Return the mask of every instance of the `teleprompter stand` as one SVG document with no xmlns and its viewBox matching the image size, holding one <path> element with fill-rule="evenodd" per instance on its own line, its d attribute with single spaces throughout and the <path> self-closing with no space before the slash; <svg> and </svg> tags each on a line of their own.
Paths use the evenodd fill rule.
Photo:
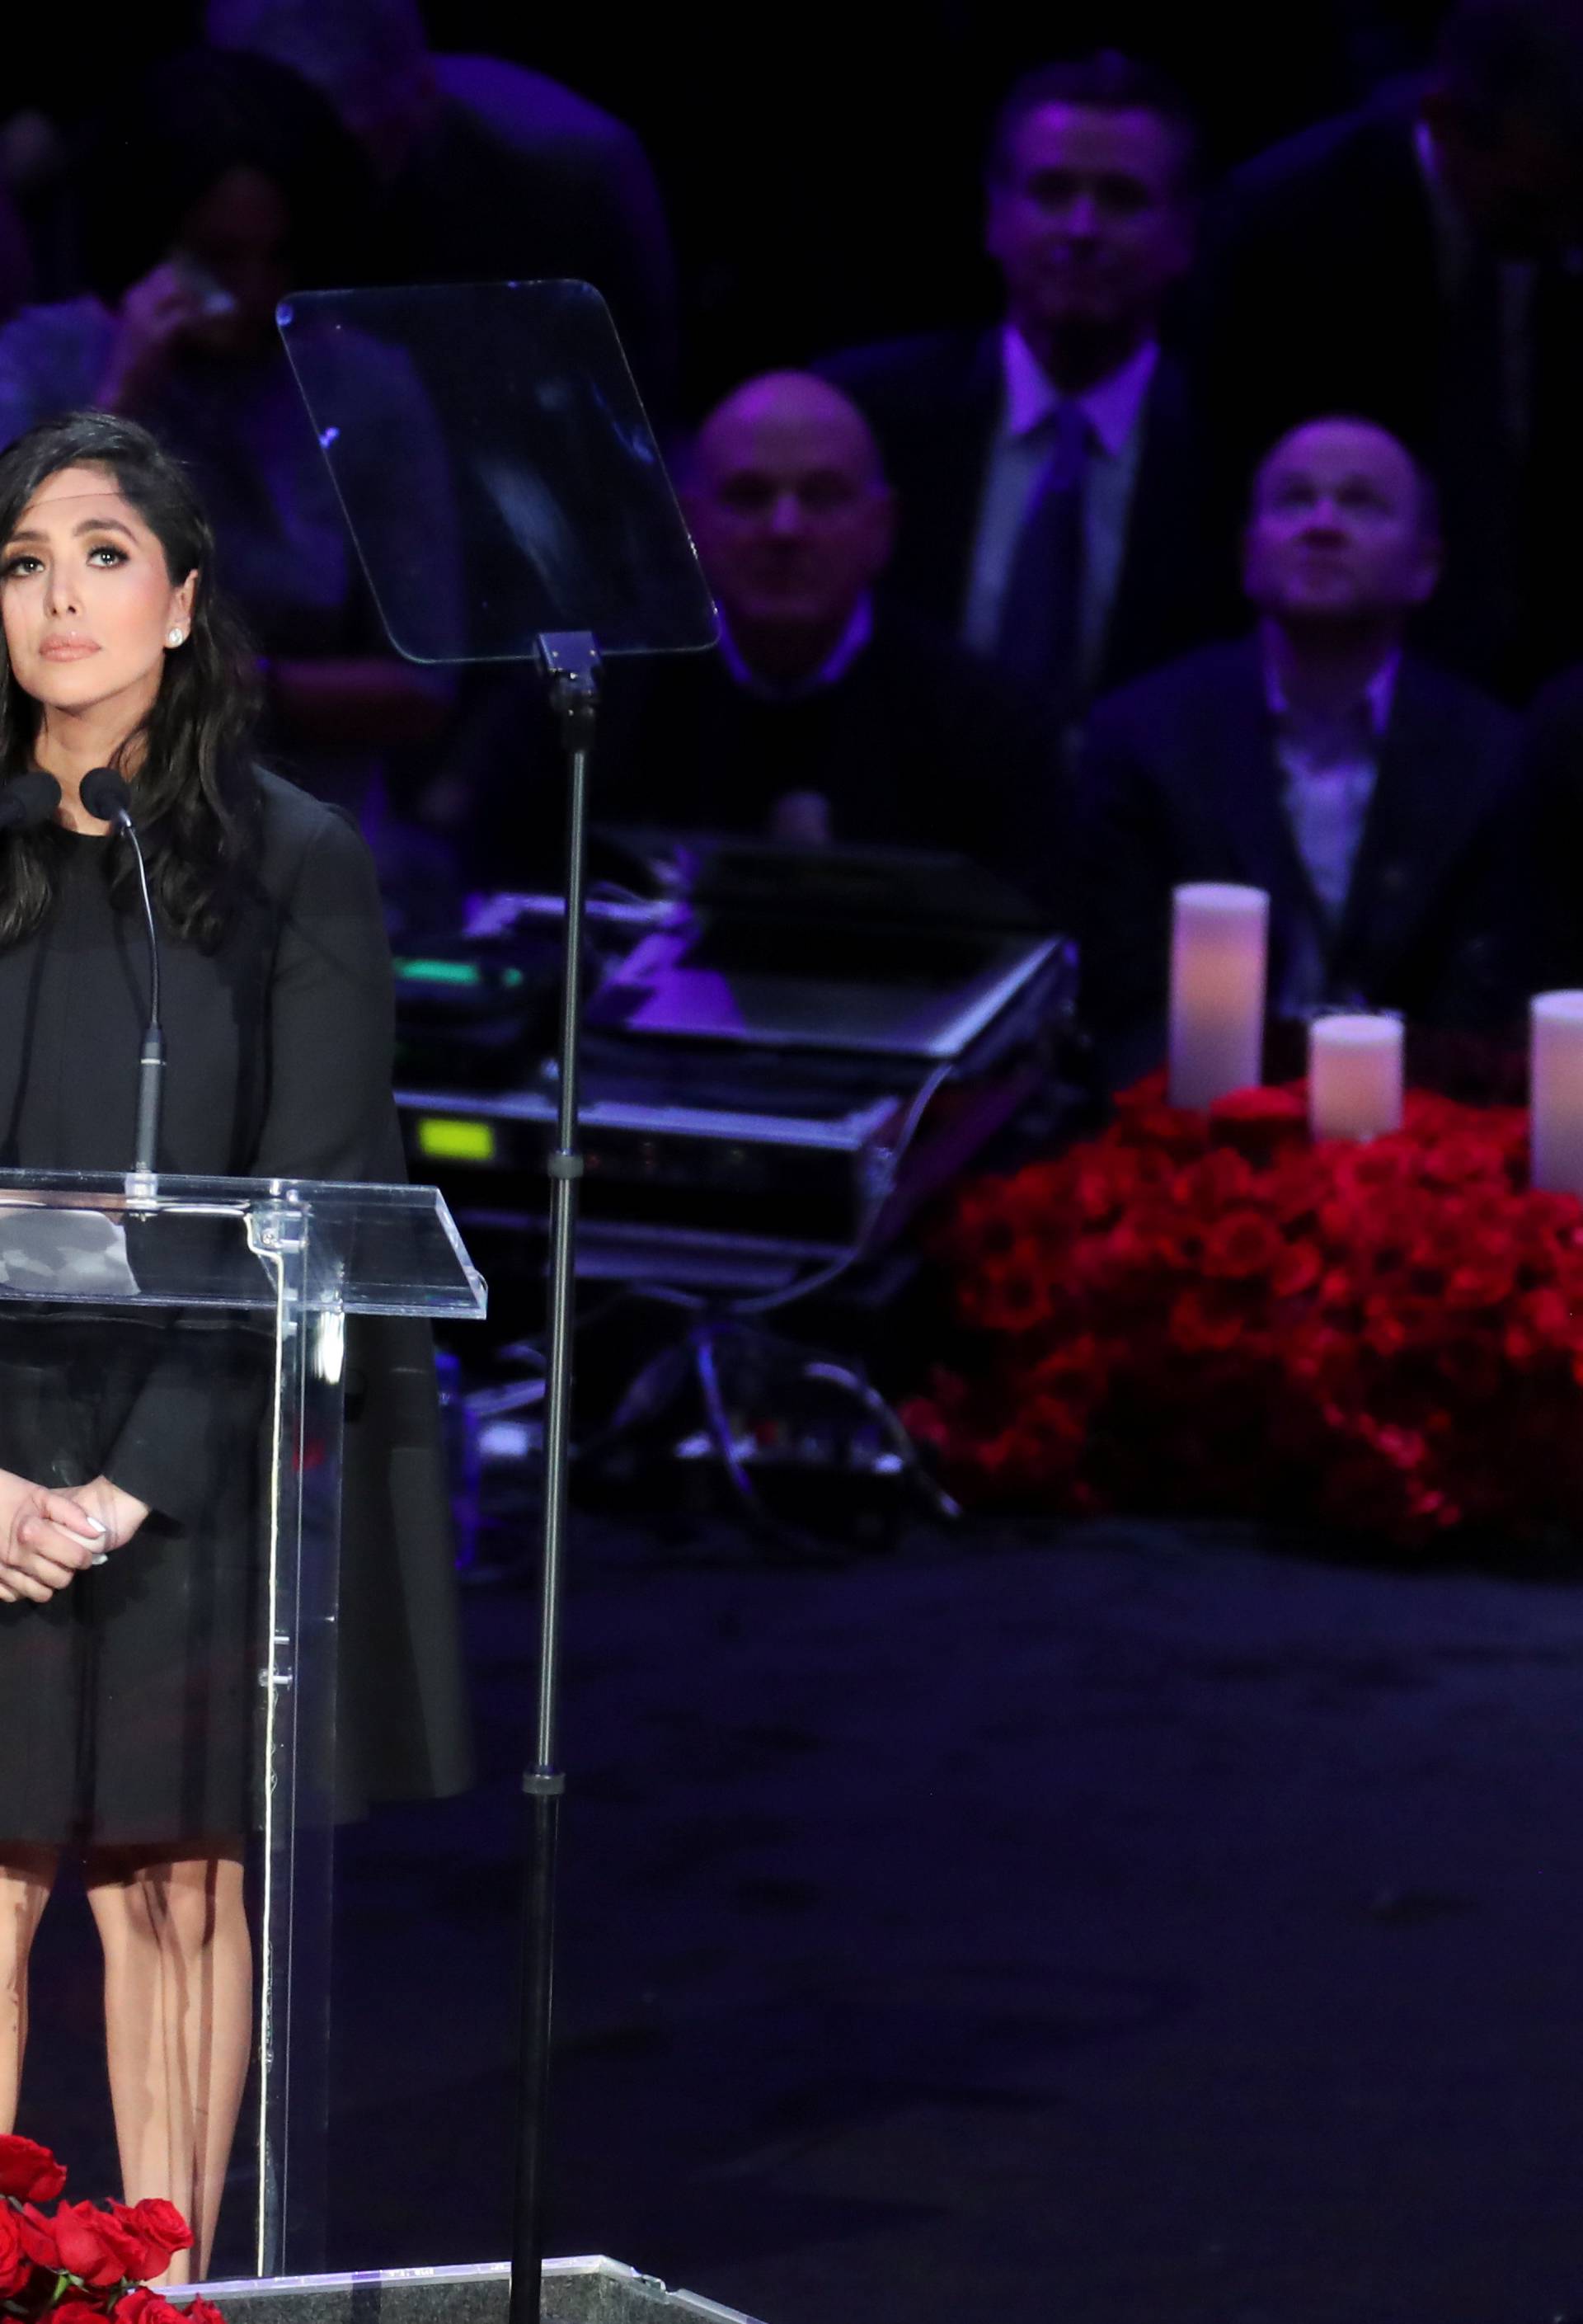
<svg viewBox="0 0 1583 2324">
<path fill-rule="evenodd" d="M 578 1080 L 587 798 L 602 657 L 704 650 L 717 638 L 715 612 L 606 307 L 584 282 L 537 282 L 314 293 L 294 298 L 279 310 L 281 334 L 388 635 L 405 659 L 426 664 L 532 663 L 546 683 L 566 761 L 566 898 L 557 1139 L 548 1160 L 550 1235 L 539 1664 L 533 1763 L 524 1775 L 526 1832 L 521 1950 L 520 2107 L 511 2293 L 511 2324 L 539 2324 L 544 2252 L 557 1863 L 564 1778 L 557 1755 L 562 1593 L 566 1534 L 578 1185 Z"/>
<path fill-rule="evenodd" d="M 520 1975 L 520 2100 L 511 2256 L 511 2324 L 538 2324 L 548 2216 L 548 2154 L 557 1869 L 564 1775 L 556 1763 L 563 1561 L 567 1510 L 575 1288 L 575 1231 L 583 1158 L 578 1148 L 578 1101 L 588 768 L 597 715 L 597 651 L 590 632 L 545 633 L 538 644 L 567 766 L 566 877 L 557 1138 L 546 1166 L 550 1178 L 549 1334 L 546 1388 L 541 1540 L 539 1653 L 534 1763 L 522 1777 L 531 1832 L 522 1917 Z"/>
</svg>

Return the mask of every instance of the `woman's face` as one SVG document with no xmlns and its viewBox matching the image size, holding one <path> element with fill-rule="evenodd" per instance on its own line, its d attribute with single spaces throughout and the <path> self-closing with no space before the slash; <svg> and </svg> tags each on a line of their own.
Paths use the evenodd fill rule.
<svg viewBox="0 0 1583 2324">
<path fill-rule="evenodd" d="M 156 696 L 173 634 L 179 631 L 183 646 L 190 632 L 197 572 L 173 585 L 158 540 L 106 472 L 85 466 L 60 470 L 40 485 L 0 551 L 0 613 L 11 669 L 21 688 L 49 711 L 78 714 L 113 706 L 124 706 L 130 732 Z"/>
</svg>

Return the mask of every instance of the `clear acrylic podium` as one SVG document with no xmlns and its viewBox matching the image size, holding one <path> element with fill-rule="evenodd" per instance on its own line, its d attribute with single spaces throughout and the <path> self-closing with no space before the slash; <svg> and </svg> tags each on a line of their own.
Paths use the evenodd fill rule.
<svg viewBox="0 0 1583 2324">
<path fill-rule="evenodd" d="M 229 2249 L 239 2248 L 237 2202 L 250 2199 L 247 2251 L 259 2275 L 305 2272 L 320 2262 L 323 2233 L 332 1874 L 336 1801 L 336 1693 L 342 1440 L 348 1317 L 482 1318 L 487 1296 L 439 1194 L 423 1187 L 168 1176 L 148 1185 L 122 1177 L 0 1173 L 0 1317 L 12 1330 L 25 1322 L 30 1355 L 97 1327 L 125 1341 L 144 1327 L 151 1372 L 164 1363 L 241 1382 L 239 1409 L 258 1447 L 253 1567 L 244 1584 L 254 1608 L 245 1638 L 246 1780 L 252 1801 L 248 1884 L 255 1969 L 254 2057 L 220 2230 Z M 136 1540 L 116 1557 L 136 1559 Z"/>
</svg>

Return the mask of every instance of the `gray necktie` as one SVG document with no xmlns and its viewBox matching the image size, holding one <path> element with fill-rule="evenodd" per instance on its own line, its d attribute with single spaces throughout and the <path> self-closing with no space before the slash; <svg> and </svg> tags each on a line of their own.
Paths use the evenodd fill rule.
<svg viewBox="0 0 1583 2324">
<path fill-rule="evenodd" d="M 1052 448 L 1035 489 L 1013 552 L 996 645 L 996 659 L 1063 715 L 1073 704 L 1080 689 L 1084 533 L 1084 494 L 1091 438 L 1089 417 L 1076 401 L 1063 401 L 1053 416 Z"/>
</svg>

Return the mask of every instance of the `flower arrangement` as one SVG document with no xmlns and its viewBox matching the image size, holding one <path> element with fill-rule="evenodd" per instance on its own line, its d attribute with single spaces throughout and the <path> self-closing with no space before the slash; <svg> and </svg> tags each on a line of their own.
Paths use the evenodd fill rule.
<svg viewBox="0 0 1583 2324">
<path fill-rule="evenodd" d="M 935 1237 L 962 1330 L 959 1347 L 903 1416 L 964 1497 L 1068 1513 L 1150 1510 L 1342 1525 L 1417 1548 L 1457 1526 L 1569 1525 L 1583 1514 L 1583 1203 L 1527 1185 L 1527 1119 L 1519 1108 L 1475 1109 L 1436 1095 L 1409 1094 L 1402 1130 L 1367 1143 L 1311 1141 L 1302 1084 L 1238 1092 L 1201 1113 L 1170 1107 L 1158 1077 L 1125 1094 L 1104 1134 L 1006 1178 L 970 1183 L 958 1193 Z"/>
<path fill-rule="evenodd" d="M 156 2199 L 132 2205 L 57 2201 L 66 2185 L 67 2172 L 47 2148 L 20 2135 L 0 2135 L 0 2317 L 23 2319 L 23 2324 L 100 2324 L 108 2316 L 128 2324 L 224 2324 L 220 2311 L 198 2294 L 177 2308 L 147 2286 L 194 2237 L 174 2205 Z M 49 2202 L 57 2207 L 49 2214 L 39 2207 Z"/>
</svg>

